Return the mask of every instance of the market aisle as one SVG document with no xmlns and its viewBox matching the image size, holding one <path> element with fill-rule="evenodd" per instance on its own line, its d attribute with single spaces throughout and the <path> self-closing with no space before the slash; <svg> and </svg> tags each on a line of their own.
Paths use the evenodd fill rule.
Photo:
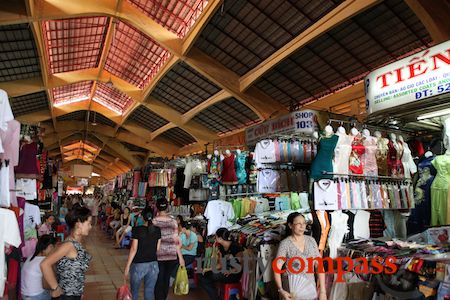
<svg viewBox="0 0 450 300">
<path fill-rule="evenodd" d="M 108 239 L 105 233 L 97 228 L 93 228 L 85 244 L 89 253 L 93 254 L 93 259 L 86 277 L 86 286 L 84 300 L 111 300 L 115 299 L 117 290 L 123 283 L 123 272 L 128 254 L 128 250 L 118 250 L 114 249 L 112 240 Z M 174 296 L 171 290 L 168 299 L 184 299 L 188 300 L 193 299 L 207 299 L 206 295 L 202 290 L 196 289 L 192 289 L 188 296 Z M 143 286 L 141 286 L 141 294 L 143 290 Z M 143 295 L 139 299 L 143 299 Z"/>
</svg>

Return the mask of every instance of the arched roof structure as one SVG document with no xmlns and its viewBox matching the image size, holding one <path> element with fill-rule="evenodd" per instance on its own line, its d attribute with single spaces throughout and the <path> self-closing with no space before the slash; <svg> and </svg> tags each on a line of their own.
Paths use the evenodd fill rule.
<svg viewBox="0 0 450 300">
<path fill-rule="evenodd" d="M 188 151 L 203 150 L 206 143 L 243 130 L 249 126 L 299 107 L 322 109 L 359 117 L 365 114 L 364 88 L 361 81 L 370 71 L 450 37 L 449 19 L 450 9 L 447 1 L 404 0 L 319 0 L 315 1 L 229 0 L 12 0 L 0 2 L 0 87 L 8 92 L 14 115 L 22 122 L 39 123 L 46 129 L 45 144 L 52 156 L 60 156 L 66 163 L 84 161 L 107 179 L 128 168 L 140 165 L 153 155 L 173 156 Z"/>
</svg>

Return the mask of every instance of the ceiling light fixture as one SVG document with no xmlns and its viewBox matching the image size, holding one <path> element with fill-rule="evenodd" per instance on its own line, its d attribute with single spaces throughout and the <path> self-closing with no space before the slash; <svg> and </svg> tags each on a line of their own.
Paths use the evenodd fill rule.
<svg viewBox="0 0 450 300">
<path fill-rule="evenodd" d="M 96 122 L 96 113 L 94 110 L 94 114 L 93 121 L 92 120 L 91 125 L 95 126 L 99 123 Z"/>
<path fill-rule="evenodd" d="M 448 109 L 445 109 L 433 112 L 423 114 L 418 116 L 417 119 L 418 120 L 430 119 L 431 118 L 438 117 L 450 114 L 450 108 L 446 108 Z"/>
<path fill-rule="evenodd" d="M 114 85 L 112 81 L 111 76 L 109 79 L 105 84 L 106 86 L 110 88 L 114 87 Z"/>
</svg>

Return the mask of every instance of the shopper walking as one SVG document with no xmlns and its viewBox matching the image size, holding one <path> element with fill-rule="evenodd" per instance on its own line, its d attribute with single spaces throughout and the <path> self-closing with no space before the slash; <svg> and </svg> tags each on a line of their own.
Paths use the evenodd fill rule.
<svg viewBox="0 0 450 300">
<path fill-rule="evenodd" d="M 141 214 L 144 220 L 144 225 L 133 227 L 132 232 L 132 241 L 127 263 L 124 274 L 126 281 L 129 276 L 130 280 L 132 299 L 134 300 L 138 300 L 139 290 L 142 279 L 144 279 L 144 300 L 154 300 L 155 298 L 154 290 L 158 276 L 159 271 L 157 257 L 157 250 L 159 249 L 161 242 L 161 229 L 152 224 L 153 215 L 150 208 L 146 208 Z"/>
<path fill-rule="evenodd" d="M 47 282 L 51 290 L 52 297 L 60 297 L 61 300 L 80 300 L 84 290 L 85 278 L 85 273 L 89 266 L 91 256 L 83 247 L 81 243 L 83 237 L 88 235 L 92 227 L 90 211 L 87 207 L 77 207 L 68 212 L 66 218 L 66 222 L 71 230 L 69 237 L 52 253 L 44 259 L 41 264 L 41 268 L 44 278 Z M 57 277 L 53 268 L 56 264 Z"/>
<path fill-rule="evenodd" d="M 157 201 L 158 216 L 153 221 L 154 225 L 160 228 L 161 232 L 161 242 L 160 247 L 157 253 L 159 272 L 155 290 L 155 298 L 158 300 L 165 300 L 168 294 L 171 275 L 173 274 L 177 264 L 177 257 L 181 266 L 186 266 L 180 250 L 180 243 L 178 235 L 178 229 L 177 222 L 167 213 L 168 203 L 166 199 L 161 199 Z"/>
<path fill-rule="evenodd" d="M 51 298 L 50 292 L 44 289 L 43 284 L 43 278 L 42 272 L 40 266 L 41 263 L 50 252 L 53 251 L 56 240 L 53 236 L 49 235 L 43 235 L 39 237 L 34 254 L 26 260 L 22 267 L 21 272 L 21 289 L 22 299 L 27 300 L 50 300 Z"/>
<path fill-rule="evenodd" d="M 317 295 L 315 276 L 311 273 L 305 273 L 309 268 L 307 259 L 321 256 L 316 242 L 313 237 L 304 235 L 306 228 L 306 220 L 304 216 L 298 212 L 294 212 L 288 216 L 286 230 L 287 237 L 280 243 L 276 257 L 285 257 L 288 262 L 290 258 L 303 259 L 305 265 L 303 271 L 298 274 L 291 273 L 287 270 L 290 291 L 286 291 L 282 285 L 281 275 L 277 272 L 274 272 L 275 281 L 279 292 L 283 299 L 314 299 L 327 300 L 325 285 L 325 273 L 318 273 L 320 289 L 319 295 Z M 278 260 L 277 263 L 278 269 L 281 270 L 285 262 Z M 317 269 L 317 261 L 315 261 L 315 266 Z"/>
</svg>

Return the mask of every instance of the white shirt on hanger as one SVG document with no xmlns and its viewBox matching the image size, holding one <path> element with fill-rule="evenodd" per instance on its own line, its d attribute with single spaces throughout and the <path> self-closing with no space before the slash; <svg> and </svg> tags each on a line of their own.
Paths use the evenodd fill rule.
<svg viewBox="0 0 450 300">
<path fill-rule="evenodd" d="M 185 177 L 184 186 L 185 189 L 189 189 L 190 187 L 191 182 L 192 178 L 192 162 L 190 161 L 186 164 L 184 172 Z"/>
<path fill-rule="evenodd" d="M 16 184 L 17 196 L 25 198 L 27 200 L 32 200 L 37 199 L 37 192 L 36 179 L 27 179 L 21 178 L 23 179 L 18 179 L 16 180 Z"/>
<path fill-rule="evenodd" d="M 370 237 L 370 229 L 369 225 L 370 213 L 366 211 L 362 210 L 358 210 L 355 215 L 354 220 L 353 228 L 354 238 L 357 239 L 369 239 Z"/>
<path fill-rule="evenodd" d="M 277 171 L 270 169 L 264 169 L 258 172 L 258 192 L 263 193 L 273 193 L 277 191 L 277 184 L 279 179 L 279 175 Z"/>
<path fill-rule="evenodd" d="M 322 179 L 314 183 L 314 210 L 338 210 L 337 197 L 337 185 L 333 180 L 329 179 Z"/>
<path fill-rule="evenodd" d="M 213 200 L 208 202 L 207 206 L 204 213 L 205 218 L 208 219 L 207 232 L 207 236 L 212 235 L 216 233 L 217 229 L 223 227 L 227 228 L 231 226 L 231 223 L 228 222 L 229 219 L 233 219 L 235 217 L 233 208 L 231 203 L 226 201 L 218 200 Z"/>
<path fill-rule="evenodd" d="M 5 247 L 7 244 L 17 248 L 21 243 L 21 239 L 20 235 L 19 228 L 16 216 L 14 212 L 10 210 L 0 208 L 0 264 L 0 295 L 3 295 L 6 280 L 5 253 Z"/>
<path fill-rule="evenodd" d="M 257 165 L 258 168 L 261 168 L 263 163 L 272 163 L 276 162 L 275 149 L 275 145 L 273 141 L 269 139 L 265 139 L 267 140 L 262 140 L 256 144 L 255 149 L 255 161 Z"/>
<path fill-rule="evenodd" d="M 24 230 L 31 229 L 35 229 L 37 225 L 41 225 L 41 219 L 39 207 L 35 205 L 29 203 L 25 203 L 24 214 Z"/>
</svg>

